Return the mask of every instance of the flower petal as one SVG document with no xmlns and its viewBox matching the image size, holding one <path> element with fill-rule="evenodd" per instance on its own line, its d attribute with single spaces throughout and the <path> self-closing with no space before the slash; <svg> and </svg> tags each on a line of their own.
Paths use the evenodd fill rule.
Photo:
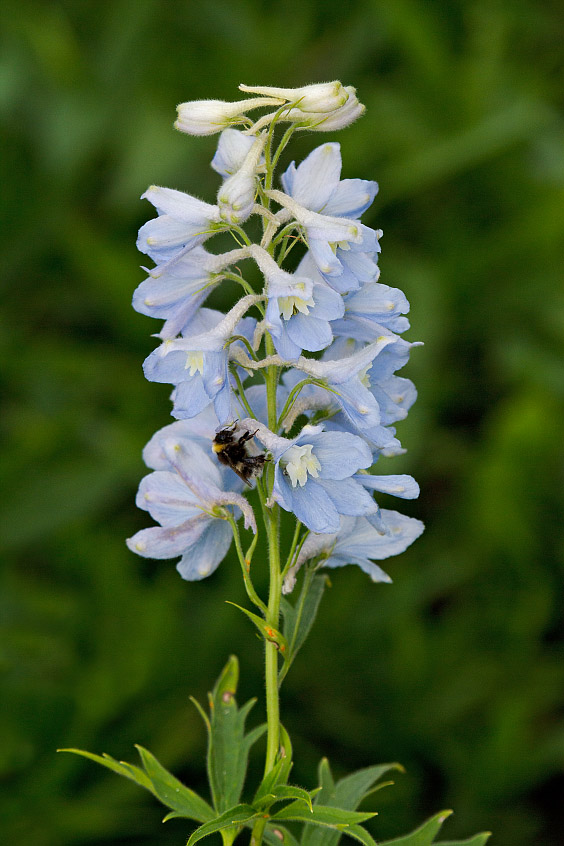
<svg viewBox="0 0 564 846">
<path fill-rule="evenodd" d="M 224 521 L 216 520 L 209 524 L 208 528 L 202 535 L 184 554 L 176 566 L 179 573 L 186 580 L 195 581 L 200 580 L 214 572 L 227 553 L 231 544 L 232 536 L 231 526 Z"/>
</svg>

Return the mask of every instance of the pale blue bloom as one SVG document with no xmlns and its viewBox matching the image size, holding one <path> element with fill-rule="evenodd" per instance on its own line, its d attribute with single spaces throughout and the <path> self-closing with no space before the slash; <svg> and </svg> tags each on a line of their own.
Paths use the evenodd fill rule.
<svg viewBox="0 0 564 846">
<path fill-rule="evenodd" d="M 417 392 L 412 382 L 408 379 L 393 375 L 407 363 L 412 347 L 421 345 L 417 343 L 410 343 L 393 334 L 394 342 L 385 346 L 361 375 L 364 390 L 371 394 L 379 409 L 379 423 L 365 426 L 354 421 L 356 426 L 364 432 L 373 425 L 388 426 L 405 418 L 409 409 L 417 397 Z M 367 347 L 356 341 L 351 337 L 346 338 L 337 338 L 324 354 L 324 361 L 332 360 L 338 363 L 362 354 Z M 381 338 L 383 333 L 391 334 L 383 327 L 370 322 L 371 338 Z M 378 343 L 375 339 L 371 343 Z"/>
<path fill-rule="evenodd" d="M 326 250 L 322 254 L 314 243 L 310 245 L 315 262 L 326 281 L 341 293 L 357 289 L 359 285 L 374 278 L 377 272 L 377 254 L 380 250 L 378 238 L 383 234 L 361 224 L 358 219 L 371 204 L 378 190 L 377 183 L 369 180 L 355 179 L 340 180 L 342 163 L 339 143 L 326 143 L 315 149 L 298 167 L 292 162 L 282 177 L 283 189 L 298 203 L 311 211 L 354 220 L 359 225 L 361 238 L 356 240 L 336 239 L 333 248 L 334 255 L 332 259 Z"/>
<path fill-rule="evenodd" d="M 373 393 L 366 385 L 366 377 L 368 372 L 388 345 L 393 345 L 401 339 L 391 333 L 386 333 L 349 356 L 338 358 L 325 358 L 319 361 L 301 358 L 296 362 L 295 367 L 310 376 L 327 384 L 331 392 L 327 399 L 328 406 L 334 403 L 339 407 L 349 420 L 360 432 L 381 425 L 381 415 L 378 403 Z"/>
<path fill-rule="evenodd" d="M 397 475 L 383 475 L 379 476 L 371 474 L 359 473 L 353 477 L 369 490 L 376 491 L 401 498 L 406 499 L 414 499 L 418 497 L 420 492 L 419 486 L 415 480 L 411 476 L 403 474 Z"/>
<path fill-rule="evenodd" d="M 224 481 L 217 466 L 195 441 L 184 438 L 177 432 L 171 433 L 172 427 L 166 427 L 153 437 L 147 448 L 147 456 L 161 468 L 141 480 L 136 501 L 139 508 L 147 510 L 160 526 L 142 530 L 127 541 L 128 548 L 145 557 L 163 559 L 182 556 L 176 567 L 184 579 L 199 580 L 213 572 L 227 553 L 231 542 L 231 527 L 216 511 L 217 507 L 237 506 L 244 516 L 245 526 L 256 532 L 256 525 L 252 510 L 246 499 L 237 492 L 223 490 Z"/>
<path fill-rule="evenodd" d="M 320 566 L 334 568 L 356 563 L 375 582 L 391 582 L 390 578 L 374 561 L 400 554 L 420 536 L 424 529 L 423 522 L 391 510 L 383 509 L 381 515 L 387 531 L 383 534 L 374 527 L 366 517 L 342 516 L 338 531 L 333 534 L 311 534 L 304 543 L 296 566 L 288 574 L 284 592 L 290 592 L 295 582 L 295 572 L 306 561 L 320 556 Z"/>
<path fill-rule="evenodd" d="M 377 233 L 362 224 L 357 220 L 320 214 L 310 210 L 298 203 L 290 196 L 278 190 L 270 190 L 266 194 L 279 204 L 292 215 L 303 230 L 312 256 L 319 271 L 327 281 L 343 274 L 344 268 L 336 245 L 340 246 L 341 253 L 346 253 L 356 244 L 361 250 L 374 251 L 377 246 Z"/>
<path fill-rule="evenodd" d="M 156 263 L 168 262 L 201 244 L 222 227 L 218 208 L 181 191 L 152 185 L 141 197 L 147 199 L 155 206 L 159 216 L 149 221 L 140 228 L 137 243 L 139 251 L 149 255 Z"/>
<path fill-rule="evenodd" d="M 403 316 L 409 312 L 409 302 L 402 291 L 380 283 L 374 280 L 366 283 L 358 290 L 352 291 L 345 296 L 344 301 L 345 312 L 343 318 L 334 322 L 332 328 L 334 335 L 365 341 L 370 341 L 381 332 L 381 326 L 395 333 L 400 334 L 409 329 L 409 321 Z"/>
<path fill-rule="evenodd" d="M 169 383 L 175 385 L 173 415 L 180 418 L 195 416 L 212 402 L 220 424 L 229 419 L 232 413 L 231 390 L 228 373 L 229 347 L 225 343 L 236 332 L 246 337 L 251 337 L 255 326 L 254 318 L 241 318 L 249 307 L 262 298 L 251 295 L 242 299 L 224 316 L 220 312 L 202 308 L 191 322 L 184 337 L 166 341 L 149 355 L 144 363 L 145 376 L 150 381 Z"/>
<path fill-rule="evenodd" d="M 303 206 L 313 211 L 325 214 L 356 219 L 371 205 L 378 190 L 378 184 L 373 181 L 358 179 L 350 179 L 340 180 L 342 163 L 339 143 L 331 142 L 319 146 L 308 155 L 296 169 L 295 162 L 291 163 L 281 179 L 285 192 Z"/>
<path fill-rule="evenodd" d="M 372 465 L 372 453 L 364 441 L 358 436 L 343 432 L 325 432 L 322 426 L 305 425 L 297 437 L 288 439 L 277 436 L 260 423 L 247 419 L 241 422 L 247 428 L 256 425 L 257 431 L 256 437 L 270 452 L 275 465 L 275 477 L 272 497 L 285 509 L 293 514 L 311 530 L 317 532 L 336 532 L 339 525 L 339 515 L 378 515 L 378 506 L 360 483 L 353 478 L 356 471 Z"/>
<path fill-rule="evenodd" d="M 212 443 L 220 424 L 212 404 L 211 404 L 194 417 L 175 421 L 156 432 L 143 449 L 143 460 L 148 467 L 154 470 L 165 470 L 170 469 L 170 462 L 165 447 L 173 440 L 179 443 L 193 442 L 207 454 L 218 469 L 222 482 L 218 485 L 221 489 L 239 492 L 244 488 L 243 480 L 226 465 L 219 463 L 215 454 L 212 450 Z"/>
<path fill-rule="evenodd" d="M 330 344 L 333 338 L 329 321 L 336 319 L 344 314 L 343 298 L 326 284 L 316 272 L 314 281 L 303 270 L 303 261 L 298 267 L 294 275 L 282 270 L 266 251 L 254 245 L 249 250 L 265 277 L 268 300 L 266 311 L 266 327 L 272 335 L 277 351 L 284 359 L 291 361 L 297 359 L 303 350 L 312 351 L 322 350 Z"/>
<path fill-rule="evenodd" d="M 185 330 L 201 305 L 223 278 L 220 272 L 248 255 L 244 248 L 220 255 L 209 254 L 202 246 L 196 246 L 173 262 L 159 265 L 148 271 L 149 277 L 138 286 L 133 295 L 133 307 L 140 313 L 166 321 L 158 336 L 164 340 L 175 337 Z"/>
</svg>

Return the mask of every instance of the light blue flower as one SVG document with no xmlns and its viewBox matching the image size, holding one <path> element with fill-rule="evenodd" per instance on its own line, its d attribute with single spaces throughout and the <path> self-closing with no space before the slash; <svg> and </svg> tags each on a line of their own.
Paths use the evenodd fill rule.
<svg viewBox="0 0 564 846">
<path fill-rule="evenodd" d="M 202 246 L 197 246 L 172 263 L 165 263 L 147 271 L 150 276 L 138 286 L 133 295 L 133 307 L 140 313 L 166 321 L 158 336 L 164 340 L 176 337 L 180 333 L 184 331 L 201 305 L 223 278 L 221 272 L 234 263 L 247 257 L 248 253 L 245 249 L 234 250 L 220 255 L 209 254 Z"/>
<path fill-rule="evenodd" d="M 220 223 L 219 209 L 188 194 L 177 190 L 152 185 L 141 197 L 147 199 L 155 206 L 159 216 L 149 221 L 141 227 L 138 234 L 137 247 L 139 251 L 148 255 L 157 263 L 169 262 L 204 242 L 208 238 L 225 225 Z"/>
<path fill-rule="evenodd" d="M 228 375 L 229 348 L 228 341 L 236 331 L 245 337 L 252 336 L 255 324 L 254 319 L 242 317 L 249 307 L 260 300 L 260 296 L 249 295 L 243 298 L 224 316 L 220 312 L 202 308 L 191 322 L 184 337 L 166 341 L 148 356 L 143 365 L 146 378 L 150 381 L 169 383 L 175 385 L 173 415 L 180 418 L 195 416 L 212 402 L 220 423 L 227 421 L 232 416 L 231 388 Z"/>
<path fill-rule="evenodd" d="M 309 534 L 302 548 L 296 565 L 288 572 L 283 591 L 289 594 L 295 583 L 297 570 L 306 561 L 320 557 L 320 566 L 334 568 L 356 563 L 375 582 L 391 582 L 391 578 L 373 560 L 381 560 L 401 553 L 422 534 L 424 527 L 422 522 L 391 510 L 383 509 L 381 513 L 386 529 L 385 535 L 375 529 L 368 519 L 362 516 L 355 517 L 347 516 L 342 517 L 338 531 L 333 534 Z"/>
<path fill-rule="evenodd" d="M 146 510 L 160 526 L 142 530 L 127 540 L 128 547 L 134 552 L 144 557 L 163 559 L 181 556 L 176 568 L 186 580 L 200 580 L 214 571 L 228 551 L 231 541 L 231 529 L 220 509 L 233 504 L 243 513 L 246 527 L 256 532 L 256 525 L 253 512 L 246 499 L 237 492 L 224 490 L 222 476 L 217 466 L 196 442 L 171 432 L 172 427 L 167 427 L 153 437 L 147 448 L 147 454 L 161 468 L 145 477 L 140 484 L 136 502 L 139 508 Z"/>
<path fill-rule="evenodd" d="M 358 469 L 364 469 L 372 465 L 372 453 L 364 441 L 358 436 L 343 432 L 325 432 L 322 426 L 305 425 L 297 437 L 288 439 L 277 436 L 260 423 L 245 418 L 241 424 L 247 428 L 256 427 L 257 431 L 256 437 L 269 451 L 275 464 L 275 477 L 272 498 L 286 510 L 292 513 L 313 532 L 337 532 L 339 525 L 339 515 L 378 515 L 378 506 L 360 483 L 353 478 Z"/>
<path fill-rule="evenodd" d="M 381 425 L 381 413 L 377 400 L 367 385 L 367 374 L 388 345 L 393 345 L 401 339 L 391 333 L 381 334 L 377 339 L 361 348 L 351 355 L 338 358 L 332 358 L 333 345 L 328 349 L 332 357 L 318 361 L 302 357 L 294 364 L 295 368 L 326 384 L 331 391 L 326 401 L 326 406 L 337 405 L 357 430 L 362 431 Z"/>
<path fill-rule="evenodd" d="M 379 410 L 379 422 L 362 425 L 362 418 L 352 420 L 363 433 L 374 425 L 388 426 L 405 418 L 409 409 L 417 397 L 417 392 L 412 382 L 408 379 L 393 375 L 407 363 L 412 347 L 421 346 L 418 342 L 410 343 L 396 335 L 392 335 L 394 342 L 385 346 L 378 355 L 373 358 L 371 363 L 360 375 L 363 388 L 371 395 Z M 336 338 L 324 355 L 324 360 L 339 362 L 361 355 L 371 344 L 364 346 L 351 337 L 345 338 Z M 375 339 L 371 343 L 376 343 L 382 332 L 390 334 L 384 327 L 371 323 L 371 337 Z M 356 351 L 351 354 L 351 349 Z M 349 419 L 353 419 L 348 413 Z"/>
<path fill-rule="evenodd" d="M 326 284 L 316 271 L 314 281 L 302 270 L 303 261 L 294 274 L 282 270 L 267 252 L 254 244 L 249 250 L 265 277 L 268 299 L 266 311 L 266 327 L 272 335 L 277 351 L 284 359 L 291 361 L 297 359 L 303 350 L 312 351 L 322 350 L 330 344 L 333 338 L 329 321 L 333 320 L 343 315 L 344 309 L 342 297 Z"/>
<path fill-rule="evenodd" d="M 340 180 L 342 163 L 339 143 L 327 143 L 316 148 L 297 168 L 293 161 L 281 178 L 284 190 L 300 205 L 314 212 L 354 220 L 359 225 L 361 238 L 353 241 L 337 240 L 333 245 L 334 258 L 330 258 L 326 251 L 323 257 L 314 245 L 310 245 L 316 265 L 327 282 L 341 293 L 357 289 L 359 285 L 374 278 L 377 273 L 377 255 L 380 251 L 379 239 L 382 233 L 360 224 L 359 218 L 372 203 L 378 190 L 377 183 L 369 180 L 355 179 Z"/>
<path fill-rule="evenodd" d="M 358 290 L 349 292 L 344 299 L 345 312 L 342 319 L 336 320 L 332 326 L 333 335 L 365 341 L 372 341 L 380 332 L 383 327 L 394 333 L 400 334 L 409 329 L 409 321 L 403 316 L 409 312 L 409 302 L 401 290 L 387 286 L 376 281 L 369 281 Z"/>
<path fill-rule="evenodd" d="M 296 169 L 295 162 L 291 163 L 281 179 L 285 192 L 304 207 L 323 214 L 356 219 L 371 205 L 378 190 L 378 184 L 374 181 L 358 179 L 350 179 L 340 180 L 342 162 L 339 143 L 331 142 L 319 146 L 304 159 Z"/>
<path fill-rule="evenodd" d="M 359 250 L 374 252 L 377 247 L 377 233 L 355 220 L 344 217 L 336 217 L 311 211 L 295 201 L 292 197 L 278 190 L 268 190 L 267 195 L 291 214 L 304 232 L 309 249 L 317 267 L 322 275 L 328 282 L 343 274 L 344 267 L 340 257 L 357 245 Z"/>
</svg>

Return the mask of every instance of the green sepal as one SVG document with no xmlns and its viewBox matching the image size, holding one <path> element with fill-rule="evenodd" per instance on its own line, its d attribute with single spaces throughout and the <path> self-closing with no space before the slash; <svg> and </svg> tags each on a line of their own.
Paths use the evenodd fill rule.
<svg viewBox="0 0 564 846">
<path fill-rule="evenodd" d="M 187 842 L 186 846 L 192 846 L 200 840 L 214 833 L 224 831 L 231 828 L 239 828 L 260 816 L 254 808 L 245 804 L 239 804 L 226 810 L 220 815 L 214 819 L 198 827 L 191 835 Z"/>
<path fill-rule="evenodd" d="M 327 575 L 316 575 L 309 579 L 306 572 L 300 595 L 293 606 L 287 599 L 282 598 L 280 606 L 284 621 L 283 632 L 288 644 L 288 651 L 286 664 L 281 668 L 279 676 L 280 681 L 285 677 L 290 665 L 303 645 L 314 623 L 318 610 L 328 579 Z"/>
<path fill-rule="evenodd" d="M 241 611 L 251 620 L 258 630 L 260 634 L 265 640 L 274 644 L 284 658 L 286 658 L 288 648 L 286 639 L 282 633 L 272 626 L 267 623 L 263 618 L 244 608 L 232 602 L 228 601 L 227 603 L 235 607 Z"/>
<path fill-rule="evenodd" d="M 304 800 L 298 800 L 283 808 L 271 817 L 272 821 L 278 820 L 303 822 L 326 826 L 340 830 L 345 830 L 353 825 L 362 823 L 375 816 L 375 812 L 363 812 L 351 811 L 335 807 L 313 804 L 311 812 Z"/>
<path fill-rule="evenodd" d="M 451 815 L 452 811 L 448 810 L 439 813 L 428 820 L 419 828 L 410 834 L 391 840 L 381 843 L 380 846 L 430 846 L 435 842 L 435 838 L 442 826 L 445 820 Z M 441 842 L 436 846 L 483 846 L 491 835 L 491 832 L 483 832 L 469 839 L 462 841 L 453 841 Z"/>
<path fill-rule="evenodd" d="M 101 756 L 78 749 L 63 749 L 58 751 L 68 751 L 94 761 L 118 774 L 128 778 L 149 791 L 173 812 L 164 818 L 169 820 L 172 816 L 187 818 L 203 823 L 213 818 L 213 811 L 209 804 L 196 793 L 184 785 L 165 769 L 152 754 L 142 747 L 137 746 L 145 771 L 134 765 L 117 761 L 108 755 Z"/>
<path fill-rule="evenodd" d="M 319 764 L 318 773 L 319 782 L 321 789 L 315 799 L 315 806 L 328 805 L 350 811 L 354 811 L 365 797 L 374 791 L 389 784 L 388 782 L 374 786 L 379 779 L 391 770 L 404 771 L 400 764 L 395 763 L 371 766 L 360 770 L 345 777 L 336 783 L 333 778 L 328 760 L 324 758 Z M 337 846 L 341 835 L 338 831 L 309 827 L 304 829 L 301 840 L 302 846 Z"/>
<path fill-rule="evenodd" d="M 208 729 L 208 758 L 207 763 L 209 783 L 216 812 L 220 814 L 228 809 L 238 805 L 245 778 L 249 752 L 252 746 L 266 730 L 266 725 L 261 725 L 245 735 L 245 720 L 256 700 L 251 699 L 239 710 L 235 698 L 239 676 L 238 662 L 236 656 L 231 656 L 225 666 L 209 696 L 210 720 L 206 722 Z"/>
</svg>

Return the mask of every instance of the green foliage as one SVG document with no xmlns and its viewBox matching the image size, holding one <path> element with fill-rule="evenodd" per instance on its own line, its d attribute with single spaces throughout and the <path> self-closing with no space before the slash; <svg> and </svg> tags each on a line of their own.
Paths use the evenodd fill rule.
<svg viewBox="0 0 564 846">
<path fill-rule="evenodd" d="M 381 846 L 432 846 L 444 822 L 450 815 L 452 811 L 443 811 L 428 820 L 420 827 L 409 835 L 382 843 Z M 441 846 L 484 846 L 490 836 L 490 832 L 486 832 L 464 841 L 441 841 Z"/>
<path fill-rule="evenodd" d="M 130 310 L 131 293 L 142 277 L 133 240 L 150 209 L 135 200 L 152 182 L 191 191 L 211 202 L 219 181 L 208 167 L 216 139 L 189 142 L 171 128 L 176 103 L 197 97 L 231 98 L 237 81 L 293 84 L 339 78 L 356 86 L 368 114 L 340 137 L 348 177 L 377 178 L 381 187 L 368 223 L 383 227 L 382 282 L 404 288 L 412 305 L 410 339 L 426 341 L 405 372 L 419 387 L 418 405 L 398 430 L 409 455 L 394 461 L 393 471 L 414 473 L 423 491 L 408 513 L 425 520 L 427 529 L 415 548 L 387 566 L 394 586 L 371 586 L 360 573 L 334 572 L 312 632 L 286 680 L 284 716 L 297 752 L 292 781 L 311 785 L 319 757 L 329 753 L 340 775 L 375 760 L 401 760 L 408 773 L 392 791 L 382 791 L 371 829 L 379 841 L 413 828 L 437 808 L 455 807 L 452 839 L 483 826 L 494 831 L 496 846 L 560 846 L 563 840 L 561 804 L 564 721 L 562 484 L 564 179 L 561 60 L 563 27 L 560 3 L 528 0 L 396 0 L 303 2 L 209 1 L 201 14 L 190 3 L 4 0 L 2 13 L 0 80 L 3 218 L 0 471 L 2 475 L 0 604 L 2 693 L 0 768 L 3 780 L 0 842 L 41 846 L 114 846 L 123 842 L 165 846 L 182 842 L 178 819 L 164 827 L 135 786 L 74 756 L 54 755 L 59 746 L 107 749 L 120 758 L 139 740 L 200 793 L 206 791 L 197 774 L 203 753 L 199 722 L 186 703 L 190 692 L 202 698 L 228 650 L 238 649 L 244 666 L 244 700 L 261 690 L 262 672 L 252 630 L 222 600 L 246 603 L 235 558 L 204 584 L 185 586 L 168 562 L 141 562 L 123 548 L 123 539 L 144 526 L 133 499 L 143 467 L 139 452 L 151 434 L 167 422 L 167 388 L 144 382 L 139 363 L 154 345 L 152 322 Z M 294 154 L 298 160 L 325 138 L 301 135 Z M 261 586 L 261 544 L 253 557 L 253 581 Z M 281 841 L 267 830 L 269 846 Z"/>
<path fill-rule="evenodd" d="M 299 596 L 294 604 L 282 597 L 281 610 L 284 621 L 284 634 L 287 644 L 285 655 L 285 662 L 280 669 L 279 678 L 281 682 L 287 673 L 297 654 L 304 643 L 315 621 L 321 600 L 328 580 L 327 575 L 313 575 L 311 570 L 307 569 Z"/>
<path fill-rule="evenodd" d="M 208 748 L 207 761 L 209 782 L 215 810 L 221 814 L 239 802 L 245 779 L 249 752 L 252 746 L 265 731 L 265 726 L 261 725 L 245 735 L 245 721 L 256 700 L 250 700 L 239 710 L 235 698 L 238 682 L 239 671 L 237 657 L 231 656 L 212 691 L 208 696 L 210 713 L 209 721 L 203 714 L 208 732 Z"/>
<path fill-rule="evenodd" d="M 102 756 L 76 749 L 63 749 L 58 751 L 70 752 L 92 760 L 125 777 L 153 793 L 156 798 L 173 810 L 166 818 L 181 817 L 203 822 L 213 818 L 213 810 L 201 797 L 181 783 L 164 768 L 150 752 L 142 747 L 137 746 L 145 771 L 125 762 L 118 762 L 106 753 Z"/>
</svg>

